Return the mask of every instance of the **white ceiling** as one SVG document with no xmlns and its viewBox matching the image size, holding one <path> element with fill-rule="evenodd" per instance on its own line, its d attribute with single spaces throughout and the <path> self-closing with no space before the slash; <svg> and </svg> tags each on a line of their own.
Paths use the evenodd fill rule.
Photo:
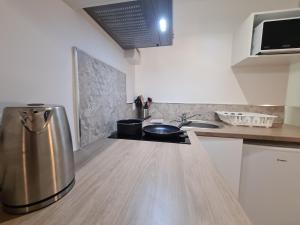
<svg viewBox="0 0 300 225">
<path fill-rule="evenodd" d="M 89 7 L 102 5 L 111 4 L 119 3 L 124 2 L 133 1 L 137 1 L 135 0 L 62 0 L 64 1 L 73 8 L 75 9 L 79 9 Z"/>
<path fill-rule="evenodd" d="M 232 31 L 236 29 L 237 27 L 250 13 L 255 12 L 293 8 L 298 7 L 298 0 L 174 0 L 174 29 L 175 37 L 197 34 L 202 30 L 210 30 L 215 32 Z"/>
</svg>

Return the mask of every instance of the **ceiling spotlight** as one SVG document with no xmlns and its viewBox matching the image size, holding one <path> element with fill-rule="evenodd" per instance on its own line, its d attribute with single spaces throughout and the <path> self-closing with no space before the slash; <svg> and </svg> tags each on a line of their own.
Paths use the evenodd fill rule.
<svg viewBox="0 0 300 225">
<path fill-rule="evenodd" d="M 167 20 L 165 18 L 161 18 L 159 21 L 159 25 L 161 33 L 162 32 L 166 32 L 167 30 Z"/>
</svg>

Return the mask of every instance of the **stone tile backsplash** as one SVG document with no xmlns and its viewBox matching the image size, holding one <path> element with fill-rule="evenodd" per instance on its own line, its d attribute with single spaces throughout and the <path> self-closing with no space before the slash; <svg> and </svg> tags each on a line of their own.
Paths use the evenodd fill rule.
<svg viewBox="0 0 300 225">
<path fill-rule="evenodd" d="M 82 51 L 78 50 L 78 64 L 79 96 L 80 101 L 79 110 L 81 133 L 81 147 L 90 144 L 101 138 L 109 136 L 116 128 L 116 121 L 121 119 L 132 118 L 133 116 L 133 112 L 131 108 L 131 105 L 126 103 L 126 75 L 118 70 L 90 56 Z"/>
<path fill-rule="evenodd" d="M 285 106 L 264 106 L 242 105 L 215 104 L 191 104 L 169 103 L 155 103 L 151 105 L 150 113 L 153 118 L 162 118 L 167 121 L 173 120 L 183 113 L 189 113 L 189 115 L 199 114 L 201 115 L 194 118 L 197 119 L 206 120 L 210 121 L 219 120 L 214 111 L 229 111 L 250 112 L 254 112 L 275 115 L 279 117 L 275 120 L 275 123 L 284 123 L 284 114 Z"/>
</svg>

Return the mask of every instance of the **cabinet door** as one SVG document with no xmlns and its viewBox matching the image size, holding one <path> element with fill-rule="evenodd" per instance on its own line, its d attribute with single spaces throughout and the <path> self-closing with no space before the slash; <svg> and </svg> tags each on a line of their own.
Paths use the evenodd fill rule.
<svg viewBox="0 0 300 225">
<path fill-rule="evenodd" d="M 212 137 L 205 137 L 199 136 L 200 142 L 209 155 L 217 170 L 224 178 L 227 183 L 231 188 L 233 192 L 236 195 L 237 199 L 239 195 L 240 173 L 242 156 L 243 140 L 241 139 L 224 138 Z"/>
<path fill-rule="evenodd" d="M 249 217 L 255 225 L 300 225 L 300 149 L 291 149 L 276 147 L 253 145 L 244 145 L 241 176 L 240 195 L 240 202 Z"/>
</svg>

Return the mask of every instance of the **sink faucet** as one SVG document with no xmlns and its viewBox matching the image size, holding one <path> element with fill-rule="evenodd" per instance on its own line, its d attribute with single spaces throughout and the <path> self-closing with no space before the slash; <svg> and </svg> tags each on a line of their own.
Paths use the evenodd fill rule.
<svg viewBox="0 0 300 225">
<path fill-rule="evenodd" d="M 188 121 L 187 113 L 184 113 L 179 116 L 180 122 L 184 124 L 185 123 L 189 122 Z"/>
<path fill-rule="evenodd" d="M 179 123 L 180 123 L 179 127 L 187 125 L 191 123 L 192 122 L 187 120 L 197 116 L 199 116 L 202 114 L 196 114 L 189 116 L 188 117 L 188 113 L 184 113 L 179 116 L 179 120 L 172 120 Z"/>
</svg>

